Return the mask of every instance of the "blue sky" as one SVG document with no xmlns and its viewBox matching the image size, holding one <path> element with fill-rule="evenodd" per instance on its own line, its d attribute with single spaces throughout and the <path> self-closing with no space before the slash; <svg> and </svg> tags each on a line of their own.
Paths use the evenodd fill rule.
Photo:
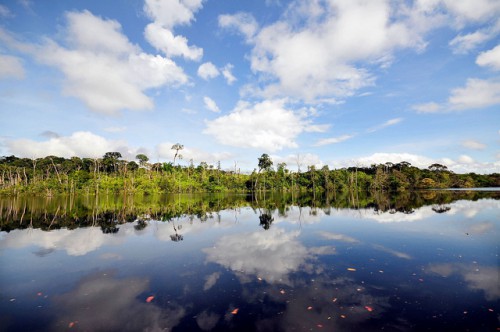
<svg viewBox="0 0 500 332">
<path fill-rule="evenodd" d="M 146 153 L 153 162 L 172 161 L 174 153 L 170 146 L 177 142 L 184 145 L 181 163 L 220 162 L 223 168 L 251 171 L 262 153 L 268 153 L 276 163 L 285 161 L 290 169 L 327 165 L 332 168 L 407 160 L 419 168 L 438 162 L 457 172 L 490 173 L 500 169 L 500 2 L 495 0 L 419 0 L 415 1 L 349 0 L 284 1 L 280 0 L 209 1 L 195 0 L 52 1 L 3 0 L 0 8 L 0 154 L 34 158 L 48 155 L 98 157 L 109 151 L 119 151 L 129 161 L 139 153 Z"/>
</svg>

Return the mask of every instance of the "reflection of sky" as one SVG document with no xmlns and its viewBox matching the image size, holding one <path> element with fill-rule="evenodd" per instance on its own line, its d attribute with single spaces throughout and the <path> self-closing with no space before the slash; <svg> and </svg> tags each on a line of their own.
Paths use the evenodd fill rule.
<svg viewBox="0 0 500 332">
<path fill-rule="evenodd" d="M 10 269 L 18 262 L 41 262 L 36 266 L 23 268 L 22 281 L 13 282 L 20 274 L 14 269 L 0 271 L 1 280 L 15 285 L 6 295 L 16 297 L 27 286 L 30 293 L 54 291 L 50 299 L 58 308 L 58 320 L 53 322 L 54 329 L 64 329 L 73 321 L 83 330 L 153 330 L 163 328 L 181 327 L 187 316 L 193 325 L 205 331 L 236 322 L 250 310 L 262 310 L 261 314 L 250 317 L 257 330 L 317 329 L 320 324 L 324 330 L 347 330 L 373 323 L 375 319 L 391 320 L 393 330 L 410 329 L 411 323 L 386 317 L 399 314 L 392 306 L 405 305 L 406 296 L 417 302 L 433 296 L 426 304 L 444 310 L 435 299 L 457 293 L 460 300 L 472 295 L 476 301 L 497 301 L 500 297 L 498 284 L 497 237 L 500 207 L 497 200 L 480 200 L 476 202 L 458 201 L 447 205 L 451 210 L 438 215 L 429 205 L 415 210 L 414 214 L 392 213 L 375 213 L 373 209 L 354 210 L 332 209 L 328 215 L 321 209 L 291 207 L 281 217 L 276 210 L 272 212 L 274 221 L 268 231 L 259 226 L 259 215 L 263 210 L 246 208 L 222 211 L 203 221 L 185 216 L 169 222 L 148 221 L 148 226 L 141 230 L 134 229 L 135 223 L 122 224 L 117 234 L 103 234 L 100 228 L 91 227 L 72 230 L 62 229 L 47 232 L 36 229 L 18 230 L 0 234 L 3 267 Z M 185 240 L 175 243 L 170 238 L 177 231 Z M 117 317 L 114 321 L 98 326 L 105 317 Z M 60 279 L 65 288 L 59 290 L 52 282 Z M 146 304 L 145 297 L 153 294 L 156 300 Z M 84 315 L 80 310 L 91 306 L 90 315 Z M 113 268 L 117 274 L 95 272 Z M 165 295 L 166 289 L 177 296 L 174 300 Z M 240 307 L 239 317 L 230 313 Z M 440 283 L 443 278 L 449 283 L 443 288 Z M 58 273 L 64 273 L 65 278 L 57 279 Z M 397 293 L 396 289 L 404 289 L 406 294 Z M 346 267 L 354 267 L 356 271 L 348 271 Z M 131 323 L 123 328 L 122 322 Z"/>
<path fill-rule="evenodd" d="M 498 267 L 487 267 L 472 263 L 473 264 L 457 263 L 445 263 L 441 264 L 430 264 L 428 268 L 429 273 L 434 273 L 446 278 L 447 278 L 453 275 L 458 275 L 465 280 L 466 285 L 472 290 L 476 290 L 484 292 L 485 298 L 490 301 L 496 301 L 500 299 L 500 271 Z"/>
<path fill-rule="evenodd" d="M 273 227 L 267 231 L 258 231 L 250 233 L 243 233 L 223 236 L 215 243 L 213 247 L 204 249 L 204 251 L 207 255 L 207 261 L 217 263 L 234 271 L 238 271 L 259 277 L 269 282 L 275 282 L 286 278 L 289 273 L 296 271 L 299 267 L 304 265 L 310 254 L 307 249 L 299 242 L 298 237 L 300 233 L 296 231 L 288 233 L 277 227 Z"/>
<path fill-rule="evenodd" d="M 53 298 L 58 316 L 53 325 L 53 330 L 65 330 L 71 325 L 82 331 L 158 331 L 169 330 L 176 325 L 185 314 L 185 310 L 180 306 L 171 304 L 166 308 L 159 308 L 154 302 L 146 303 L 146 296 L 142 295 L 148 290 L 149 284 L 148 280 L 144 278 L 130 278 L 120 279 L 114 276 L 112 272 L 108 271 L 93 274 L 85 277 L 79 281 L 75 288 L 68 292 L 57 296 Z"/>
</svg>

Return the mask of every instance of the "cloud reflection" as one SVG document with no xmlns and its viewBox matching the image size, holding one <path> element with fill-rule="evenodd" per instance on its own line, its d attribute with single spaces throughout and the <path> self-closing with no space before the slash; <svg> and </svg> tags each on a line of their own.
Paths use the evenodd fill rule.
<svg viewBox="0 0 500 332">
<path fill-rule="evenodd" d="M 59 315 L 53 325 L 52 330 L 64 330 L 71 324 L 79 330 L 88 331 L 159 331 L 168 330 L 177 325 L 185 314 L 185 310 L 181 306 L 171 305 L 166 308 L 161 308 L 152 303 L 148 303 L 140 296 L 148 290 L 149 283 L 146 278 L 130 278 L 120 279 L 114 276 L 112 272 L 107 271 L 90 275 L 82 279 L 73 290 L 67 293 L 57 296 L 53 300 L 57 308 Z"/>
<path fill-rule="evenodd" d="M 459 264 L 446 263 L 442 264 L 430 264 L 428 270 L 432 273 L 440 275 L 443 277 L 448 277 L 454 274 L 460 275 L 466 282 L 468 287 L 473 290 L 483 291 L 486 299 L 490 301 L 494 301 L 500 299 L 500 295 L 499 272 L 498 268 L 485 266 L 481 266 L 476 264 Z"/>
<path fill-rule="evenodd" d="M 228 235 L 221 237 L 212 248 L 207 248 L 202 250 L 207 254 L 207 261 L 217 263 L 238 273 L 241 272 L 245 275 L 254 275 L 263 279 L 270 283 L 279 282 L 287 283 L 287 277 L 291 272 L 295 272 L 300 268 L 307 269 L 311 267 L 306 261 L 313 258 L 317 255 L 334 254 L 335 248 L 327 246 L 311 248 L 306 248 L 298 239 L 300 231 L 287 232 L 279 228 L 275 227 L 265 231 Z"/>
</svg>

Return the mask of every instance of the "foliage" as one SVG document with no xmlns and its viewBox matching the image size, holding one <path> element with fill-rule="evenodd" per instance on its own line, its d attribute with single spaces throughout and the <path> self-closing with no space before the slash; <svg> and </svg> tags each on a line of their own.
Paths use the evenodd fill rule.
<svg viewBox="0 0 500 332">
<path fill-rule="evenodd" d="M 363 167 L 354 167 L 331 170 L 326 166 L 318 170 L 315 166 L 309 166 L 307 172 L 294 172 L 288 169 L 286 163 L 279 163 L 275 171 L 271 158 L 265 153 L 258 159 L 257 170 L 249 174 L 243 174 L 236 170 L 222 170 L 219 163 L 214 166 L 202 161 L 197 167 L 190 162 L 188 166 L 181 166 L 174 162 L 150 164 L 147 156 L 141 153 L 135 157 L 139 162 L 123 160 L 120 152 L 108 152 L 101 158 L 94 159 L 73 157 L 68 159 L 55 156 L 34 159 L 5 156 L 0 158 L 0 194 L 9 194 L 30 193 L 51 196 L 58 193 L 76 193 L 118 192 L 151 194 L 162 193 L 228 192 L 267 191 L 329 193 L 348 191 L 380 191 L 403 192 L 421 189 L 442 188 L 500 187 L 500 174 L 496 173 L 485 175 L 473 173 L 457 174 L 438 164 L 433 164 L 427 169 L 420 169 L 405 161 L 397 164 L 388 163 Z M 183 145 L 175 144 L 172 148 L 177 152 L 175 158 L 180 159 L 179 151 L 183 149 Z"/>
</svg>

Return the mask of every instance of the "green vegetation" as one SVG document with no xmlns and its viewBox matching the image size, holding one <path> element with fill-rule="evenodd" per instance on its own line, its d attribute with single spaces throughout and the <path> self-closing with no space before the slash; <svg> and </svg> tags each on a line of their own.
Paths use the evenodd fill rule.
<svg viewBox="0 0 500 332">
<path fill-rule="evenodd" d="M 500 173 L 485 175 L 472 173 L 464 174 L 456 174 L 443 165 L 437 164 L 430 165 L 427 169 L 420 169 L 407 162 L 372 165 L 368 167 L 353 167 L 331 170 L 326 166 L 320 169 L 310 166 L 306 172 L 291 172 L 285 163 L 280 163 L 274 169 L 272 159 L 265 153 L 258 160 L 257 168 L 250 174 L 243 174 L 238 171 L 223 171 L 218 162 L 216 166 L 202 162 L 196 167 L 191 160 L 188 166 L 182 166 L 175 162 L 183 158 L 179 153 L 184 147 L 178 143 L 171 147 L 175 151 L 174 162 L 165 163 L 149 163 L 149 158 L 143 154 L 136 155 L 137 162 L 123 160 L 120 152 L 108 152 L 101 158 L 66 158 L 51 156 L 35 159 L 6 156 L 0 158 L 0 194 L 15 195 L 20 193 L 39 194 L 49 196 L 59 193 L 115 193 L 119 192 L 134 194 L 221 192 L 259 192 L 266 191 L 328 193 L 351 191 L 373 191 L 404 192 L 418 189 L 449 188 L 490 187 L 500 186 Z"/>
</svg>

